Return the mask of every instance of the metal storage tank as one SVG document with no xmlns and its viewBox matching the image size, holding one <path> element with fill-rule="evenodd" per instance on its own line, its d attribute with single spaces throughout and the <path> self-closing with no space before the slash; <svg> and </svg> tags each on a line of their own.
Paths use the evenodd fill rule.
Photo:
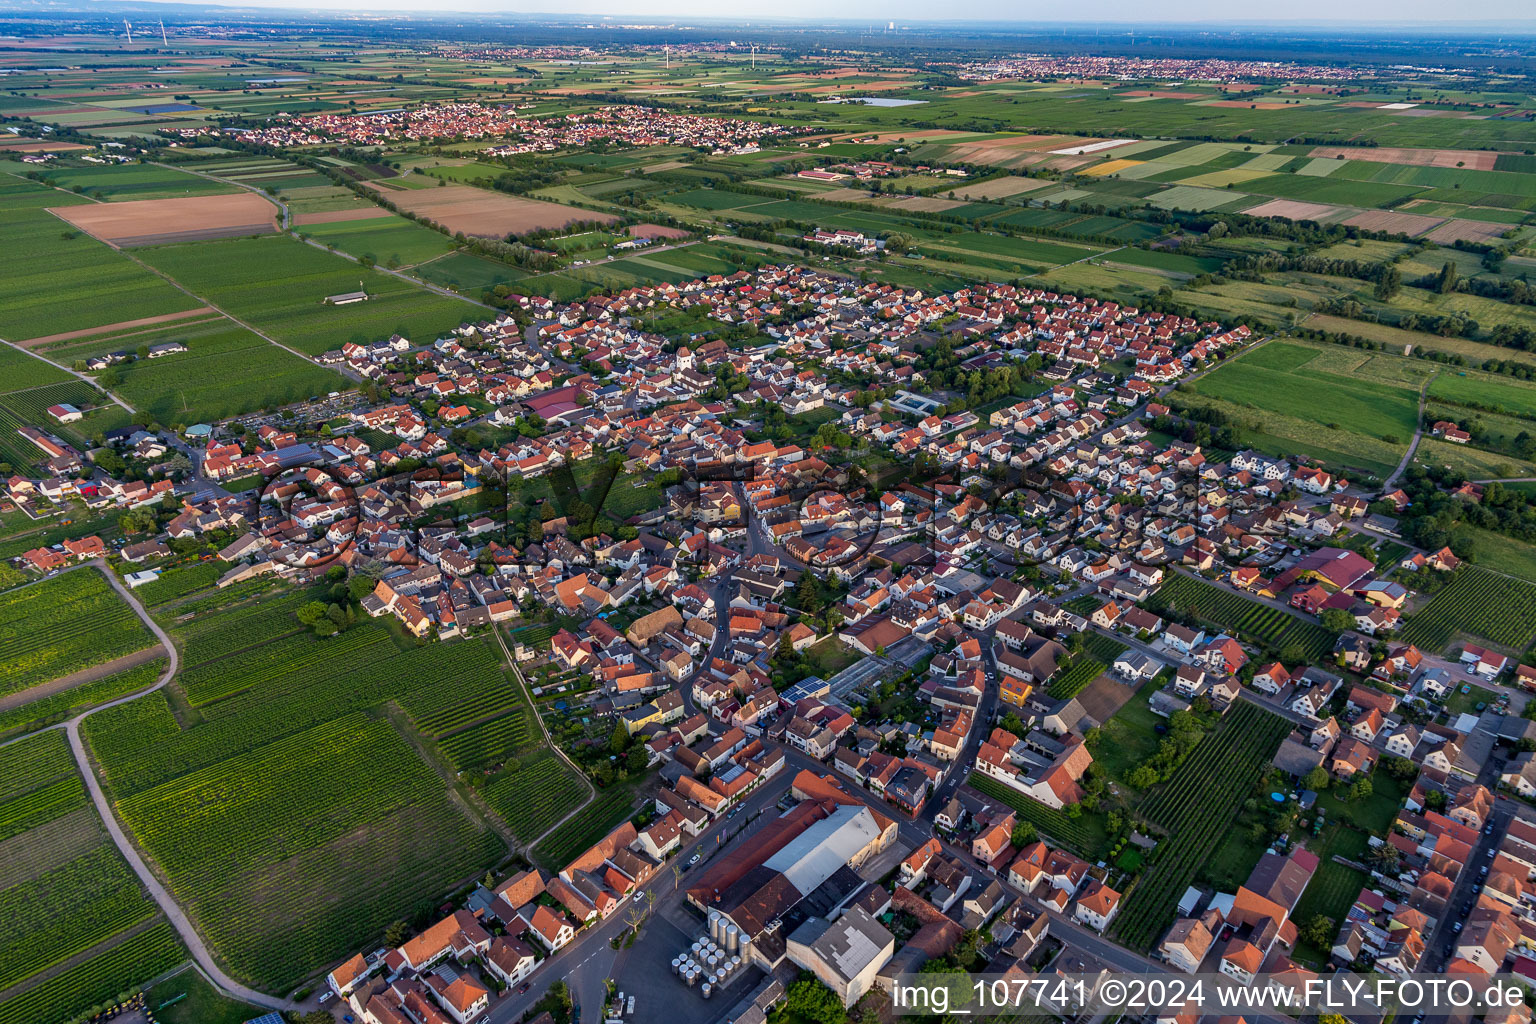
<svg viewBox="0 0 1536 1024">
<path fill-rule="evenodd" d="M 735 924 L 728 924 L 725 930 L 725 950 L 733 954 L 738 950 L 740 932 L 738 928 Z"/>
<path fill-rule="evenodd" d="M 701 994 L 704 999 L 709 999 L 712 992 L 712 984 L 706 980 L 701 987 Z"/>
</svg>

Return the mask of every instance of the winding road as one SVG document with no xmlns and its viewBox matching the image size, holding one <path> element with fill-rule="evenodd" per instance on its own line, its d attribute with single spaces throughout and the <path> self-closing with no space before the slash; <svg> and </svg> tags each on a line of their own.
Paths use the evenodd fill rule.
<svg viewBox="0 0 1536 1024">
<path fill-rule="evenodd" d="M 186 914 L 149 867 L 121 825 L 92 768 L 91 760 L 81 733 L 81 724 L 92 714 L 133 701 L 163 688 L 174 678 L 179 668 L 179 652 L 169 636 L 123 584 L 103 559 L 97 558 L 63 571 L 70 572 L 90 568 L 98 570 L 166 650 L 168 663 L 164 671 L 152 686 L 97 706 L 62 723 L 17 738 L 24 739 L 52 729 L 65 729 L 74 758 L 95 808 L 117 848 L 176 931 L 197 964 L 214 985 L 234 998 L 271 1010 L 299 1011 L 299 1004 L 260 992 L 236 982 L 221 970 Z"/>
</svg>

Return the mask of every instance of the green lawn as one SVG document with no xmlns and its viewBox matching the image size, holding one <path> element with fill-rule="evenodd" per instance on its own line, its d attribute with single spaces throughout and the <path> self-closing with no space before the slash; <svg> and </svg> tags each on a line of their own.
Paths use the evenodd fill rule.
<svg viewBox="0 0 1536 1024">
<path fill-rule="evenodd" d="M 263 1012 L 260 1008 L 226 998 L 207 981 L 197 968 L 189 968 L 145 991 L 146 1008 L 154 1013 L 159 1024 L 242 1024 Z"/>
</svg>

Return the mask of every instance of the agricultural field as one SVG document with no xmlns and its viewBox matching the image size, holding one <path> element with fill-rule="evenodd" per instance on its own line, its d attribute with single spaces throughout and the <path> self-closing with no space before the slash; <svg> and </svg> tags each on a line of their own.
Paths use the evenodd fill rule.
<svg viewBox="0 0 1536 1024">
<path fill-rule="evenodd" d="M 1052 679 L 1047 689 L 1053 699 L 1062 700 L 1076 696 L 1098 677 L 1103 674 L 1126 649 L 1125 645 L 1099 634 L 1092 634 L 1087 640 L 1083 653 L 1073 659 L 1065 671 Z"/>
<path fill-rule="evenodd" d="M 1051 808 L 988 776 L 973 772 L 968 778 L 966 784 L 989 799 L 1013 809 L 1020 819 L 1034 824 L 1042 838 L 1054 845 L 1060 845 L 1090 860 L 1100 859 L 1108 849 L 1104 820 L 1101 816 L 1085 813 L 1074 819 L 1063 812 Z"/>
<path fill-rule="evenodd" d="M 596 843 L 635 813 L 636 797 L 630 787 L 621 785 L 600 794 L 576 814 L 540 842 L 535 849 L 535 859 L 548 871 L 557 872 L 573 859 Z"/>
<path fill-rule="evenodd" d="M 313 356 L 351 341 L 370 342 L 398 333 L 426 342 L 467 320 L 477 318 L 485 312 L 457 299 L 442 297 L 391 275 L 369 269 L 285 236 L 201 242 L 142 250 L 142 258 L 184 286 L 284 344 Z M 344 306 L 326 305 L 325 297 L 361 289 L 370 293 L 367 301 Z"/>
<path fill-rule="evenodd" d="M 302 225 L 302 233 L 329 247 L 338 249 L 354 257 L 361 257 L 390 268 L 407 267 L 433 260 L 455 250 L 455 243 L 442 233 L 380 210 L 383 216 L 352 219 L 337 219 L 322 223 L 313 222 Z"/>
<path fill-rule="evenodd" d="M 268 988 L 283 989 L 322 964 L 375 939 L 377 929 L 405 909 L 432 901 L 443 889 L 484 869 L 498 855 L 498 842 L 445 797 L 440 780 L 390 724 L 353 713 L 275 740 L 117 801 L 120 816 L 166 873 L 175 897 L 197 917 L 220 957 L 238 974 Z M 118 736 L 106 745 L 120 758 L 134 756 L 127 737 Z"/>
<path fill-rule="evenodd" d="M 220 420 L 265 408 L 273 408 L 349 387 L 349 382 L 335 371 L 312 364 L 228 320 L 220 318 L 194 326 L 138 334 L 125 339 L 103 339 L 102 348 L 123 344 L 152 345 L 178 341 L 189 350 L 152 359 L 139 359 L 110 368 L 119 381 L 113 390 L 136 409 L 151 412 L 157 422 L 170 424 Z"/>
<path fill-rule="evenodd" d="M 278 207 L 254 193 L 242 191 L 234 194 L 185 198 L 147 199 L 126 202 L 67 206 L 49 211 L 98 239 L 120 248 L 269 233 L 277 230 Z"/>
<path fill-rule="evenodd" d="M 513 760 L 506 761 L 502 767 L 476 784 L 484 800 L 507 824 L 513 835 L 523 842 L 529 842 L 542 835 L 586 797 L 587 791 L 583 783 L 558 755 L 544 747 Z"/>
<path fill-rule="evenodd" d="M 202 305 L 124 255 L 72 228 L 46 210 L 71 203 L 70 196 L 34 183 L 0 176 L 0 214 L 6 222 L 6 241 L 11 251 L 26 256 L 22 265 L 9 267 L 0 282 L 0 337 L 15 342 L 194 309 Z M 87 293 L 93 301 L 79 301 Z"/>
<path fill-rule="evenodd" d="M 185 955 L 154 904 L 108 837 L 88 800 L 63 733 L 50 730 L 0 749 L 0 859 L 0 914 L 9 926 L 0 937 L 0 1019 L 62 1023 L 183 959 Z"/>
<path fill-rule="evenodd" d="M 1427 651 L 1444 651 L 1458 636 L 1467 635 L 1511 651 L 1524 651 L 1536 637 L 1536 585 L 1474 566 L 1463 566 L 1446 586 L 1433 595 L 1427 605 L 1409 617 L 1399 637 Z"/>
<path fill-rule="evenodd" d="M 66 190 L 75 191 L 94 199 L 112 202 L 123 200 L 146 200 L 190 196 L 206 196 L 237 193 L 236 189 L 227 184 L 215 181 L 171 167 L 146 164 L 131 164 L 112 166 L 49 167 L 41 172 L 45 182 Z M 22 173 L 33 169 L 7 163 L 0 168 L 10 173 Z"/>
<path fill-rule="evenodd" d="M 95 568 L 82 568 L 0 595 L 0 659 L 5 667 L 0 672 L 0 698 L 20 693 L 29 688 L 153 646 L 156 640 Z"/>
<path fill-rule="evenodd" d="M 435 690 L 448 688 L 439 713 L 452 712 L 488 682 L 503 680 L 492 648 L 478 640 L 441 647 L 402 645 L 383 627 L 367 621 L 330 638 L 317 638 L 292 617 L 306 596 L 299 592 L 195 613 L 200 598 L 173 607 L 183 620 L 172 626 L 185 657 L 176 685 L 178 713 L 163 691 L 87 718 L 85 732 L 121 817 L 162 870 L 228 969 L 254 984 L 279 991 L 321 964 L 372 941 L 384 925 L 488 866 L 501 855 L 501 844 L 390 719 L 370 716 L 395 700 L 425 718 Z M 232 834 L 241 836 L 239 857 L 227 856 Z"/>
<path fill-rule="evenodd" d="M 1373 382 L 1362 377 L 1342 381 L 1336 374 L 1308 367 L 1320 356 L 1312 347 L 1272 341 L 1247 352 L 1201 378 L 1194 386 L 1195 392 L 1242 407 L 1318 420 L 1328 430 L 1362 435 L 1405 447 L 1417 427 L 1417 393 L 1395 384 Z"/>
<path fill-rule="evenodd" d="M 567 227 L 578 222 L 610 223 L 616 219 L 613 215 L 490 191 L 466 185 L 445 185 L 438 188 L 421 188 L 384 192 L 380 197 L 397 208 L 440 226 L 449 233 L 493 237 L 524 234 L 536 230 Z"/>
<path fill-rule="evenodd" d="M 1139 814 L 1166 832 L 1153 856 L 1152 864 L 1126 896 L 1125 905 L 1110 931 L 1121 941 L 1135 949 L 1149 949 L 1170 922 L 1180 897 L 1224 836 L 1243 801 L 1252 794 L 1291 723 L 1246 701 L 1238 701 L 1167 782 L 1150 794 L 1137 809 Z"/>
<path fill-rule="evenodd" d="M 1159 612 L 1188 614 L 1217 629 L 1231 631 L 1239 637 L 1269 649 L 1288 662 L 1314 662 L 1322 660 L 1332 649 L 1336 636 L 1319 625 L 1273 607 L 1252 601 L 1233 592 L 1178 573 L 1172 573 L 1146 603 Z"/>
<path fill-rule="evenodd" d="M 0 740 L 14 733 L 26 732 L 67 719 L 88 709 L 152 687 L 165 669 L 166 662 L 158 657 L 144 663 L 60 690 L 47 692 L 25 700 L 22 693 L 0 701 Z"/>
</svg>

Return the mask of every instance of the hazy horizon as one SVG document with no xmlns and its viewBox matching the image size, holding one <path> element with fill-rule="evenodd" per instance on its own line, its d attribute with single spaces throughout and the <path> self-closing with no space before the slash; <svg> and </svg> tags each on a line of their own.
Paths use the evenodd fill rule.
<svg viewBox="0 0 1536 1024">
<path fill-rule="evenodd" d="M 417 0 L 329 0 L 321 4 L 292 3 L 287 0 L 201 0 L 197 5 L 301 12 L 443 16 L 452 14 L 561 16 L 568 19 L 602 21 L 634 19 L 653 26 L 674 19 L 705 19 L 713 21 L 816 24 L 869 22 L 875 24 L 939 25 L 956 22 L 1027 26 L 1034 24 L 1102 26 L 1126 29 L 1141 26 L 1176 26 L 1186 30 L 1208 24 L 1215 35 L 1227 30 L 1260 27 L 1303 28 L 1325 26 L 1376 29 L 1385 37 L 1424 27 L 1444 29 L 1477 26 L 1481 32 L 1519 24 L 1527 31 L 1536 26 L 1536 16 L 1527 2 L 1495 0 L 1480 4 L 1475 19 L 1431 0 L 1357 0 L 1343 5 L 1327 0 L 1298 0 L 1284 8 L 1244 17 L 1222 0 L 1176 0 L 1150 5 L 1132 0 L 1103 0 L 1088 17 L 1077 8 L 1068 17 L 1059 4 L 1002 4 L 992 0 L 954 0 L 937 16 L 932 4 L 916 0 L 855 0 L 831 13 L 819 0 L 782 0 L 769 12 L 722 14 L 719 4 L 704 0 L 599 0 L 603 6 L 581 11 L 560 0 L 517 0 L 515 6 L 491 0 L 452 0 L 426 7 Z M 132 6 L 189 6 L 181 0 L 137 0 Z"/>
</svg>

